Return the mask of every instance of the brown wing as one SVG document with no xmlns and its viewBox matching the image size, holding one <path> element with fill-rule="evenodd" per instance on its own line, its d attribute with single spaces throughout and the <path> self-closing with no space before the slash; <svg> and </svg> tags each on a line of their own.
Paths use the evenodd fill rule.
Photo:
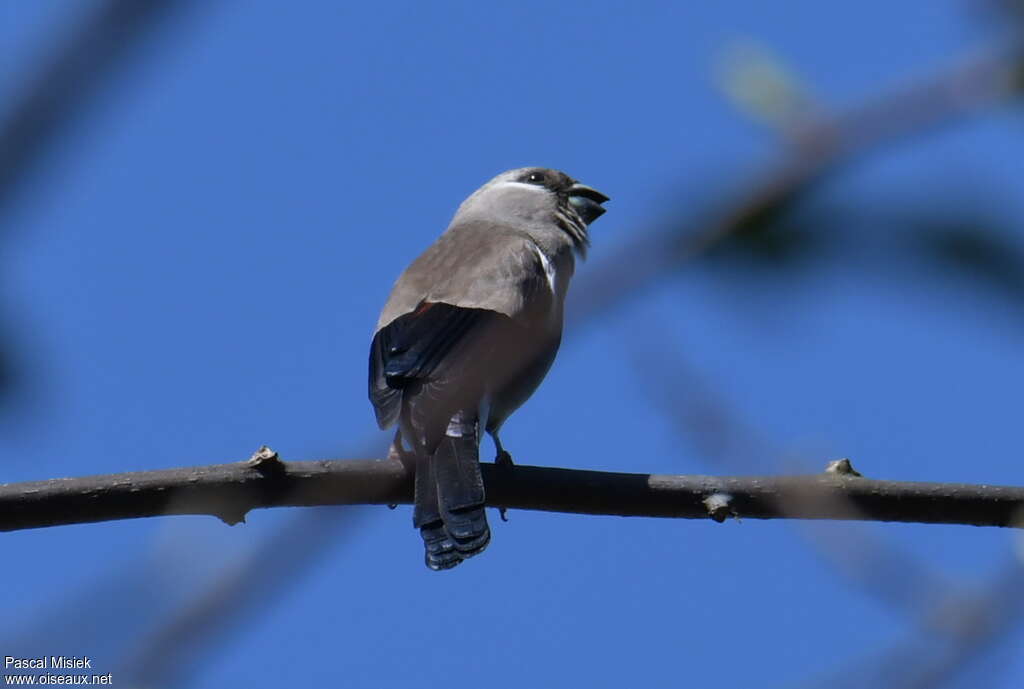
<svg viewBox="0 0 1024 689">
<path fill-rule="evenodd" d="M 513 317 L 522 312 L 525 304 L 533 297 L 537 289 L 545 287 L 544 272 L 534 242 L 526 233 L 494 223 L 473 221 L 453 226 L 411 264 L 396 282 L 378 321 L 378 330 L 402 315 L 414 312 L 422 302 L 443 303 L 466 308 L 485 309 Z"/>
</svg>

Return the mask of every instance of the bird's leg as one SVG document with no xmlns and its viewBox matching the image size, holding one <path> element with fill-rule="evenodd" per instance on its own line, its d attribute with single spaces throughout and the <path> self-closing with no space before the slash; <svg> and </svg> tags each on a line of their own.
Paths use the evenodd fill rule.
<svg viewBox="0 0 1024 689">
<path fill-rule="evenodd" d="M 415 472 L 415 453 L 406 450 L 403 445 L 401 430 L 399 427 L 396 432 L 388 452 L 388 460 L 399 461 L 407 472 Z"/>
<path fill-rule="evenodd" d="M 497 428 L 489 434 L 491 434 L 497 453 L 494 464 L 502 470 L 506 470 L 514 466 L 511 455 L 504 449 L 501 443 Z M 499 516 L 503 522 L 508 522 L 507 513 L 507 508 L 498 506 Z"/>
<path fill-rule="evenodd" d="M 498 431 L 494 430 L 491 434 L 497 453 L 495 460 L 496 465 L 504 467 L 510 467 L 514 465 L 511 455 L 504 448 L 500 440 Z"/>
<path fill-rule="evenodd" d="M 388 452 L 387 460 L 400 462 L 406 472 L 415 472 L 415 456 L 403 448 L 401 437 L 401 430 L 398 429 L 390 446 Z M 389 509 L 396 509 L 398 504 L 388 504 Z"/>
</svg>

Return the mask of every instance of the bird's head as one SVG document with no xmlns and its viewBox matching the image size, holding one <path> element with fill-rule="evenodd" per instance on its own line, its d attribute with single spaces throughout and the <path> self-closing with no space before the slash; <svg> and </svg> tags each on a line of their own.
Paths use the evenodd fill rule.
<svg viewBox="0 0 1024 689">
<path fill-rule="evenodd" d="M 531 225 L 549 225 L 553 223 L 568 235 L 575 249 L 582 254 L 589 243 L 587 226 L 606 211 L 601 204 L 609 200 L 607 196 L 557 170 L 539 167 L 526 167 L 507 171 L 496 176 L 475 192 L 459 207 L 458 216 L 483 216 L 498 220 L 517 218 Z"/>
</svg>

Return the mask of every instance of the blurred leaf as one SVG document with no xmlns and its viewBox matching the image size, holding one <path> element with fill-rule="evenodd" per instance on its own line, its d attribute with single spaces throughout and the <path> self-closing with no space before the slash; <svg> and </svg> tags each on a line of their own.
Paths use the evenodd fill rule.
<svg viewBox="0 0 1024 689">
<path fill-rule="evenodd" d="M 718 86 L 738 108 L 755 118 L 774 126 L 788 129 L 814 112 L 813 101 L 806 87 L 793 69 L 782 60 L 772 49 L 746 38 L 728 45 L 719 60 L 716 72 Z"/>
</svg>

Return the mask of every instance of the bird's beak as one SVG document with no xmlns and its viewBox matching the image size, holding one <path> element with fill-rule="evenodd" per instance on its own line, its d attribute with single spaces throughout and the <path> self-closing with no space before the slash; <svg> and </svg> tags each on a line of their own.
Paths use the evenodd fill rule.
<svg viewBox="0 0 1024 689">
<path fill-rule="evenodd" d="M 568 201 L 576 210 L 580 216 L 588 225 L 602 215 L 606 210 L 600 205 L 610 199 L 597 190 L 577 182 L 569 188 Z"/>
</svg>

